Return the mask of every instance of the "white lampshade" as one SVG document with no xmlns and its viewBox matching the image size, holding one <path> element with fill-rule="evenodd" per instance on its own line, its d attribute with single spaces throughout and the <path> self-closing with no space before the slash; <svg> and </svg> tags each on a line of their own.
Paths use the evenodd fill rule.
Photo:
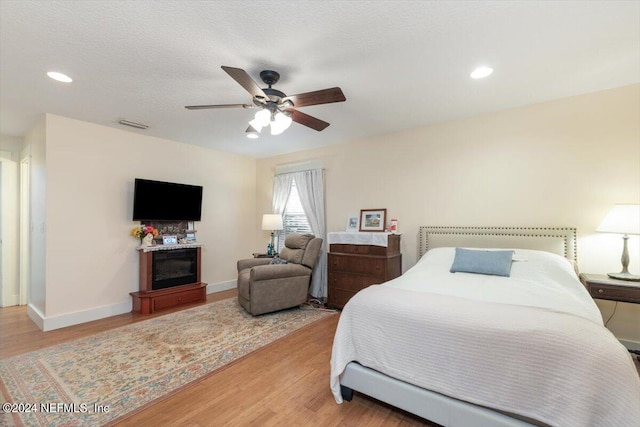
<svg viewBox="0 0 640 427">
<path fill-rule="evenodd" d="M 283 230 L 283 222 L 281 214 L 264 214 L 262 221 L 262 230 Z"/>
<path fill-rule="evenodd" d="M 271 123 L 271 135 L 279 135 L 291 125 L 292 121 L 291 117 L 281 112 L 275 113 L 274 119 Z"/>
<path fill-rule="evenodd" d="M 266 109 L 262 109 L 255 114 L 254 119 L 250 123 L 254 122 L 255 124 L 256 125 L 252 124 L 253 128 L 259 129 L 258 126 L 261 128 L 269 125 L 271 117 L 271 115 L 270 111 Z"/>
<path fill-rule="evenodd" d="M 247 138 L 253 139 L 257 139 L 259 137 L 259 133 L 253 126 L 249 125 L 249 126 L 245 132 L 246 132 L 246 134 Z"/>
<path fill-rule="evenodd" d="M 260 133 L 263 127 L 261 121 L 254 119 L 248 122 L 249 126 L 257 132 Z"/>
<path fill-rule="evenodd" d="M 640 234 L 640 204 L 616 204 L 608 213 L 595 231 L 601 232 L 623 234 Z"/>
</svg>

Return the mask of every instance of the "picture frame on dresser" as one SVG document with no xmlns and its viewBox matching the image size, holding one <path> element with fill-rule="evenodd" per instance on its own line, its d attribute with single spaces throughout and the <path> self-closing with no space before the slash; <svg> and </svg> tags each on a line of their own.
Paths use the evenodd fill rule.
<svg viewBox="0 0 640 427">
<path fill-rule="evenodd" d="M 386 223 L 386 216 L 387 208 L 383 209 L 362 209 L 360 212 L 359 231 L 364 232 L 384 232 Z"/>
<path fill-rule="evenodd" d="M 348 216 L 346 228 L 346 232 L 358 232 L 359 230 L 359 217 L 356 215 L 352 215 Z"/>
</svg>

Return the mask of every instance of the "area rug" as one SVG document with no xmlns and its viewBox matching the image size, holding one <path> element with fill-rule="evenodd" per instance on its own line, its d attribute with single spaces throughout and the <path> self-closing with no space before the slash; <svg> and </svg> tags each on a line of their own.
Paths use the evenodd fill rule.
<svg viewBox="0 0 640 427">
<path fill-rule="evenodd" d="M 234 361 L 296 330 L 334 313 L 325 310 L 309 308 L 297 308 L 255 317 L 248 314 L 240 307 L 235 299 L 227 299 L 143 321 L 80 339 L 5 359 L 0 361 L 0 378 L 6 400 L 14 404 L 3 409 L 11 409 L 25 426 L 99 426 L 107 424 L 152 402 L 166 397 Z"/>
</svg>

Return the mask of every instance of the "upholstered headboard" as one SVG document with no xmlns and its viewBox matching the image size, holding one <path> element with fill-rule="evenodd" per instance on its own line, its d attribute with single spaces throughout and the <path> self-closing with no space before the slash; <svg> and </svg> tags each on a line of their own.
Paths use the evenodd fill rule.
<svg viewBox="0 0 640 427">
<path fill-rule="evenodd" d="M 563 227 L 551 228 L 501 227 L 449 227 L 421 226 L 420 230 L 419 245 L 419 258 L 430 249 L 438 247 L 473 247 L 496 248 L 513 248 L 543 250 L 561 255 L 572 261 L 577 262 L 576 228 Z"/>
</svg>

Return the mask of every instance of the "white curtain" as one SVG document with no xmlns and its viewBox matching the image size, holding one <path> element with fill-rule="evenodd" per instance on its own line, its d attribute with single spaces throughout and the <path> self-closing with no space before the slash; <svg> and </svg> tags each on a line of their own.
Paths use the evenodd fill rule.
<svg viewBox="0 0 640 427">
<path fill-rule="evenodd" d="M 290 175 L 295 179 L 296 185 L 301 203 L 314 235 L 323 239 L 323 246 L 321 249 L 319 258 L 314 268 L 312 276 L 312 280 L 309 293 L 316 298 L 326 298 L 327 294 L 327 286 L 326 269 L 327 257 L 325 248 L 326 246 L 326 232 L 324 208 L 324 177 L 323 169 L 314 169 L 276 176 L 277 177 Z"/>
<path fill-rule="evenodd" d="M 274 181 L 272 205 L 272 209 L 273 213 L 283 215 L 290 193 L 293 181 L 293 176 L 290 174 L 283 174 L 274 176 Z M 278 252 L 280 237 L 283 235 L 282 232 L 277 232 L 276 235 L 275 251 Z"/>
<path fill-rule="evenodd" d="M 274 177 L 273 197 L 272 201 L 272 205 L 273 213 L 279 214 L 283 214 L 288 200 L 294 178 L 292 174 L 281 174 Z"/>
</svg>

